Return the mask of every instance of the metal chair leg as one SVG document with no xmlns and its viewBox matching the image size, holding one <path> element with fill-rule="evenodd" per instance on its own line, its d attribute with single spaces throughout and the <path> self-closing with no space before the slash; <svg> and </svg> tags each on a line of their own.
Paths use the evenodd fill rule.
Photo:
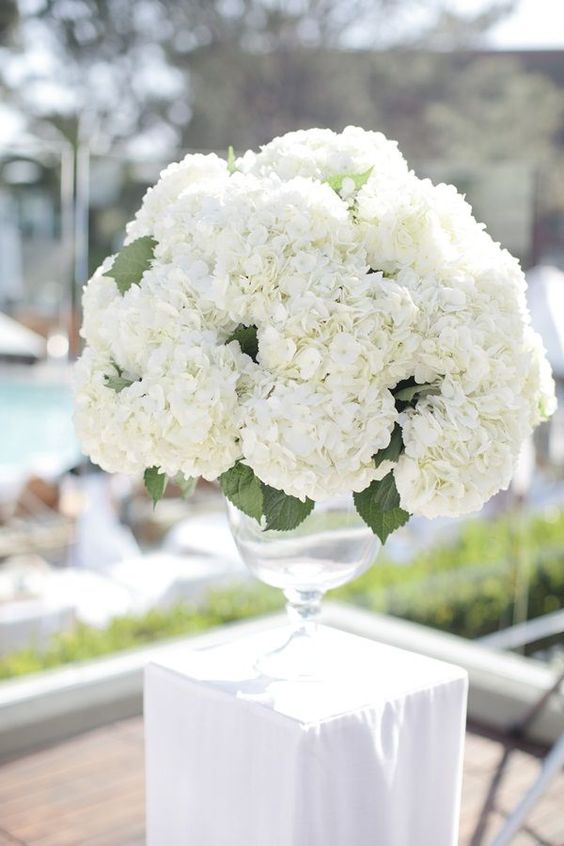
<svg viewBox="0 0 564 846">
<path fill-rule="evenodd" d="M 545 791 L 552 780 L 564 765 L 564 735 L 563 733 L 545 758 L 541 771 L 533 784 L 507 819 L 503 827 L 492 842 L 491 846 L 505 846 L 517 832 L 530 811 Z"/>
</svg>

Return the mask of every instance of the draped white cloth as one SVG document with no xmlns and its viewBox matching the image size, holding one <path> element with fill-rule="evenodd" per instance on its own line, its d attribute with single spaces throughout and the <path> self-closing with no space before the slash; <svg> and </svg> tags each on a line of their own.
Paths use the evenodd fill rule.
<svg viewBox="0 0 564 846">
<path fill-rule="evenodd" d="M 334 660 L 330 679 L 322 682 L 272 681 L 253 671 L 254 659 L 280 632 L 255 634 L 215 648 L 185 654 L 147 668 L 145 694 L 148 846 L 350 846 L 453 846 L 457 843 L 467 685 L 466 673 L 457 667 L 330 629 L 321 629 L 324 647 Z"/>
</svg>

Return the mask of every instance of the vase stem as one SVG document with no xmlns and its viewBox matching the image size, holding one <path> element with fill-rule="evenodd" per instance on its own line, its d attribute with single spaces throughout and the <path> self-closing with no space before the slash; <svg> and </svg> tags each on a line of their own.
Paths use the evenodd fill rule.
<svg viewBox="0 0 564 846">
<path fill-rule="evenodd" d="M 286 607 L 291 626 L 294 635 L 304 635 L 309 636 L 314 635 L 317 627 L 321 609 L 322 592 L 316 591 L 301 590 L 292 588 L 284 591 L 287 602 Z"/>
</svg>

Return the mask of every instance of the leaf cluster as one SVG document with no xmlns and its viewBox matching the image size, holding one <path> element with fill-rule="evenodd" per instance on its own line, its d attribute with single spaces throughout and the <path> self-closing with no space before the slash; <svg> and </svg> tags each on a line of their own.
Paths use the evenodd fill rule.
<svg viewBox="0 0 564 846">
<path fill-rule="evenodd" d="M 153 503 L 154 509 L 163 496 L 166 490 L 168 482 L 168 477 L 158 467 L 154 466 L 145 470 L 143 479 L 145 488 Z M 194 491 L 197 483 L 197 478 L 186 477 L 182 474 L 177 474 L 173 479 L 174 483 L 180 488 L 183 498 L 188 499 Z"/>
<path fill-rule="evenodd" d="M 359 190 L 368 180 L 373 170 L 373 166 L 361 173 L 344 173 L 331 176 L 326 179 L 326 182 L 335 192 L 340 193 L 343 187 L 345 180 L 351 180 L 354 184 L 355 190 Z"/>
<path fill-rule="evenodd" d="M 144 273 L 150 268 L 157 243 L 154 239 L 148 236 L 144 236 L 123 247 L 114 260 L 112 266 L 105 275 L 113 278 L 121 294 L 125 294 L 133 284 L 140 284 Z"/>
<path fill-rule="evenodd" d="M 247 327 L 243 324 L 239 324 L 225 342 L 227 344 L 233 341 L 237 341 L 242 352 L 250 357 L 253 361 L 257 362 L 258 349 L 257 327 L 253 325 Z"/>
<path fill-rule="evenodd" d="M 374 481 L 364 490 L 354 494 L 355 507 L 362 518 L 383 543 L 392 532 L 404 525 L 409 520 L 410 514 L 400 506 L 400 499 L 392 470 L 380 480 Z M 397 408 L 400 412 L 409 407 L 414 407 L 419 398 L 438 392 L 438 387 L 434 383 L 418 384 L 413 378 L 398 384 L 393 392 Z M 373 457 L 374 465 L 378 467 L 385 462 L 396 463 L 404 449 L 401 426 L 396 422 L 388 446 L 378 451 Z"/>
<path fill-rule="evenodd" d="M 304 501 L 263 483 L 247 465 L 239 461 L 221 476 L 219 481 L 225 496 L 242 512 L 260 522 L 264 519 L 266 529 L 270 530 L 287 531 L 295 528 L 303 522 L 313 509 L 315 503 L 307 497 Z"/>
</svg>

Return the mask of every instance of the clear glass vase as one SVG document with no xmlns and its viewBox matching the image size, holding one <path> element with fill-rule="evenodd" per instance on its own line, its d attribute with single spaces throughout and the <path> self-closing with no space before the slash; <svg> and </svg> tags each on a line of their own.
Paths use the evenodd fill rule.
<svg viewBox="0 0 564 846">
<path fill-rule="evenodd" d="M 344 584 L 359 576 L 374 562 L 381 543 L 357 514 L 351 495 L 317 502 L 313 511 L 297 529 L 286 531 L 266 530 L 255 520 L 245 515 L 230 503 L 227 503 L 229 521 L 236 544 L 247 567 L 260 580 L 282 590 L 286 598 L 290 630 L 281 646 L 258 659 L 257 668 L 262 674 L 279 679 L 317 679 L 325 676 L 329 668 L 318 631 L 318 622 L 322 597 L 326 591 Z"/>
</svg>

